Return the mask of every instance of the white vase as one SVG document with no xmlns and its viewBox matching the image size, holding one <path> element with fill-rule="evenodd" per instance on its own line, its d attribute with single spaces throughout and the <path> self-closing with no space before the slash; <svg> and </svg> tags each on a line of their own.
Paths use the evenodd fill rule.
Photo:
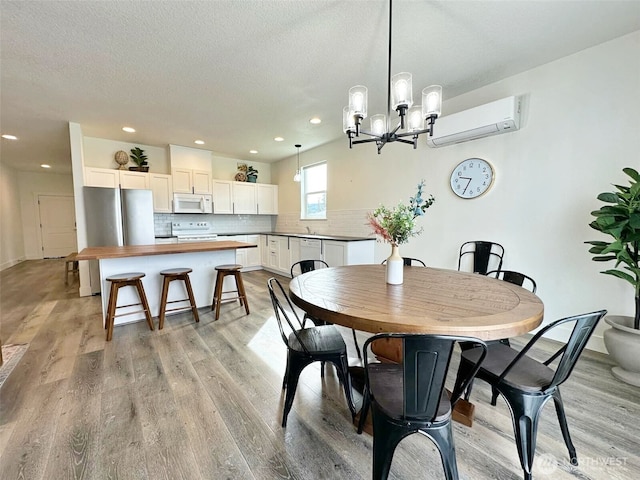
<svg viewBox="0 0 640 480">
<path fill-rule="evenodd" d="M 404 264 L 403 259 L 399 253 L 399 247 L 395 245 L 392 245 L 392 250 L 391 255 L 387 258 L 386 265 L 386 283 L 394 285 L 403 284 L 403 270 Z"/>
</svg>

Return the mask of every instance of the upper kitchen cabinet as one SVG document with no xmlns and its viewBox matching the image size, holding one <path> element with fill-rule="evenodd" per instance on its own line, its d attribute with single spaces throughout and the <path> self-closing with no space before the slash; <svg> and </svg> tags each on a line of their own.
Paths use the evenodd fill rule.
<svg viewBox="0 0 640 480">
<path fill-rule="evenodd" d="M 120 187 L 123 189 L 150 189 L 149 178 L 148 173 L 132 171 L 124 170 L 120 170 Z"/>
<path fill-rule="evenodd" d="M 257 214 L 256 188 L 256 184 L 247 182 L 233 182 L 232 185 L 233 211 L 234 214 Z"/>
<path fill-rule="evenodd" d="M 147 173 L 124 170 L 97 168 L 93 167 L 86 167 L 84 172 L 85 176 L 84 182 L 85 186 L 112 188 L 135 189 L 149 189 L 149 176 Z"/>
<path fill-rule="evenodd" d="M 255 184 L 256 188 L 257 204 L 257 214 L 271 214 L 275 215 L 278 214 L 278 185 L 262 184 Z"/>
<path fill-rule="evenodd" d="M 212 178 L 211 169 L 211 152 L 207 150 L 193 148 L 174 145 L 169 145 L 169 151 L 173 181 L 173 189 L 174 193 L 212 194 L 211 182 Z"/>
<path fill-rule="evenodd" d="M 99 168 L 89 167 L 84 168 L 84 185 L 94 187 L 118 188 L 120 183 L 120 177 L 119 170 Z"/>
<path fill-rule="evenodd" d="M 232 193 L 233 185 L 232 181 L 214 179 L 212 183 L 213 201 L 213 214 L 233 214 L 233 195 Z"/>
<path fill-rule="evenodd" d="M 172 175 L 173 193 L 180 193 L 203 194 L 212 194 L 211 183 L 211 171 L 195 170 L 184 168 L 172 168 Z"/>
<path fill-rule="evenodd" d="M 150 187 L 153 193 L 154 213 L 172 213 L 172 176 L 162 174 L 150 173 L 149 176 Z"/>
</svg>

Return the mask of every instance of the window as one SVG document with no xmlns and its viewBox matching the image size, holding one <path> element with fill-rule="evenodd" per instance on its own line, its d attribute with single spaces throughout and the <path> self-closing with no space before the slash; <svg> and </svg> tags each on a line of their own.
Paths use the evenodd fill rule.
<svg viewBox="0 0 640 480">
<path fill-rule="evenodd" d="M 326 219 L 326 198 L 327 176 L 327 167 L 326 162 L 320 163 L 308 166 L 302 168 L 301 201 L 301 219 Z"/>
</svg>

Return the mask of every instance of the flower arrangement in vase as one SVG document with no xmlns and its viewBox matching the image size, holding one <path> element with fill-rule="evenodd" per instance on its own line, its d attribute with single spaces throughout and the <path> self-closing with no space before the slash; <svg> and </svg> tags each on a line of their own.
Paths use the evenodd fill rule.
<svg viewBox="0 0 640 480">
<path fill-rule="evenodd" d="M 392 246 L 392 253 L 386 263 L 386 279 L 388 284 L 401 284 L 403 280 L 403 260 L 399 253 L 399 245 L 407 243 L 411 237 L 416 236 L 422 233 L 423 227 L 418 228 L 416 222 L 417 218 L 423 216 L 428 208 L 435 202 L 435 198 L 430 194 L 427 198 L 423 198 L 424 179 L 417 185 L 417 192 L 415 196 L 410 197 L 408 205 L 401 203 L 391 209 L 381 205 L 372 212 L 367 214 L 368 222 L 375 235 Z"/>
</svg>

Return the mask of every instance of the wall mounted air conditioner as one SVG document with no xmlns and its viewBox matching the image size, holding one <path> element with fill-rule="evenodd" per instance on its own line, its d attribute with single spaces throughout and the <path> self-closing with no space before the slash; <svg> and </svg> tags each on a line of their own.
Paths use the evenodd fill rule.
<svg viewBox="0 0 640 480">
<path fill-rule="evenodd" d="M 505 133 L 519 129 L 521 104 L 519 97 L 512 96 L 437 119 L 435 123 L 433 136 L 427 137 L 427 144 L 431 147 L 440 147 L 493 135 Z"/>
</svg>

